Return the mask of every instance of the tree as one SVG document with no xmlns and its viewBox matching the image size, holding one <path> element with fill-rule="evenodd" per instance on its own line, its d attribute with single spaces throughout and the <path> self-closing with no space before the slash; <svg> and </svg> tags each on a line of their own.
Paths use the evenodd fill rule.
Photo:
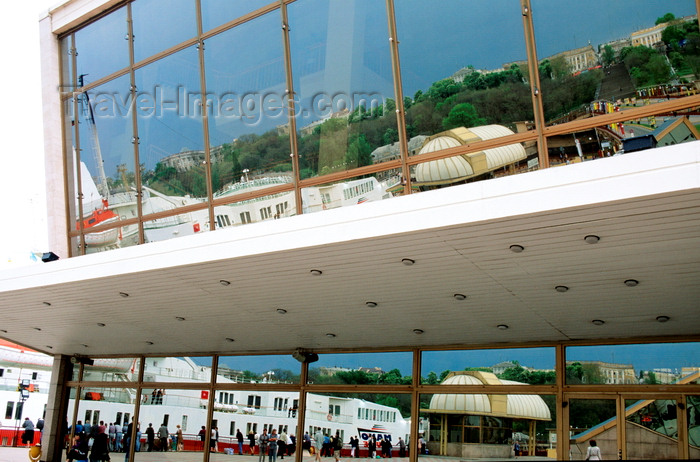
<svg viewBox="0 0 700 462">
<path fill-rule="evenodd" d="M 423 381 L 423 383 L 430 385 L 434 385 L 439 384 L 439 381 L 436 373 L 432 371 L 431 371 Z"/>
<path fill-rule="evenodd" d="M 674 14 L 669 12 L 662 16 L 656 19 L 655 25 L 659 25 L 660 24 L 669 22 L 674 20 L 675 19 L 675 15 Z"/>
<path fill-rule="evenodd" d="M 281 382 L 296 383 L 299 379 L 299 375 L 290 370 L 276 368 L 271 371 L 274 372 L 274 378 Z"/>
<path fill-rule="evenodd" d="M 349 167 L 359 167 L 372 164 L 372 160 L 371 157 L 372 149 L 364 134 L 356 135 L 348 146 L 345 158 L 345 164 Z"/>
<path fill-rule="evenodd" d="M 654 372 L 652 371 L 648 371 L 646 377 L 644 377 L 644 384 L 652 385 L 659 384 L 659 383 Z"/>
<path fill-rule="evenodd" d="M 613 49 L 610 45 L 605 45 L 603 49 L 602 58 L 604 66 L 608 66 L 614 63 L 615 59 L 615 53 Z"/>
<path fill-rule="evenodd" d="M 388 128 L 382 137 L 383 144 L 387 145 L 395 142 L 399 140 L 398 131 L 394 128 Z"/>
<path fill-rule="evenodd" d="M 582 364 L 579 362 L 575 362 L 566 365 L 565 382 L 568 384 L 579 384 L 583 383 L 583 377 L 584 373 Z"/>
<path fill-rule="evenodd" d="M 564 78 L 571 73 L 569 65 L 566 60 L 563 56 L 557 56 L 550 61 L 552 72 L 553 78 L 558 79 Z"/>
<path fill-rule="evenodd" d="M 469 127 L 483 125 L 486 123 L 486 119 L 480 118 L 474 106 L 468 103 L 460 103 L 453 107 L 448 116 L 443 120 L 442 124 L 444 129 L 447 130 L 458 127 Z"/>
<path fill-rule="evenodd" d="M 551 64 L 549 60 L 545 59 L 539 64 L 538 68 L 541 80 L 542 79 L 550 79 L 553 77 Z"/>
<path fill-rule="evenodd" d="M 429 98 L 435 100 L 441 100 L 446 98 L 458 92 L 461 86 L 453 80 L 448 78 L 433 83 L 426 93 Z"/>
</svg>

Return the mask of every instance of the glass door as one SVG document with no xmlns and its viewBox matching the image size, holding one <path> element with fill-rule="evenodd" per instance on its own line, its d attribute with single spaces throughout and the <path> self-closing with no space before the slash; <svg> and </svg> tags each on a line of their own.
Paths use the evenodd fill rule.
<svg viewBox="0 0 700 462">
<path fill-rule="evenodd" d="M 599 455 L 600 459 L 617 459 L 619 450 L 617 424 L 617 398 L 574 398 L 568 399 L 569 435 L 569 460 L 585 460 L 592 454 Z"/>
</svg>

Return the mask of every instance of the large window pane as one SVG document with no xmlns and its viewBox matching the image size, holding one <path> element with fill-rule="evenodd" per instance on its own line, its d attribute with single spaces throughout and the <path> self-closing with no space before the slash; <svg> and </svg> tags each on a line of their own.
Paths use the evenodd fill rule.
<svg viewBox="0 0 700 462">
<path fill-rule="evenodd" d="M 299 142 L 300 172 L 302 178 L 336 172 L 371 164 L 371 152 L 381 146 L 398 140 L 394 110 L 387 110 L 393 97 L 393 85 L 385 3 L 365 0 L 350 2 L 331 2 L 312 0 L 289 4 L 290 36 L 297 118 L 296 122 Z"/>
<path fill-rule="evenodd" d="M 440 2 L 439 9 L 430 0 L 409 0 L 395 3 L 400 52 L 407 134 L 409 139 L 419 136 L 431 136 L 446 130 L 495 125 L 505 127 L 495 137 L 532 129 L 533 112 L 530 88 L 527 81 L 528 71 L 520 2 L 516 0 L 483 0 L 475 1 L 453 0 Z M 432 150 L 443 149 L 451 145 L 443 145 Z"/>
<path fill-rule="evenodd" d="M 309 370 L 309 382 L 317 384 L 347 384 L 370 385 L 406 385 L 411 384 L 412 366 L 412 352 L 388 352 L 386 353 L 364 353 L 330 354 L 320 355 L 318 362 L 313 363 Z"/>
<path fill-rule="evenodd" d="M 642 399 L 638 400 L 626 399 L 625 403 L 626 415 L 626 442 L 627 458 L 637 460 L 659 460 L 678 459 L 678 410 L 676 401 L 671 399 Z"/>
<path fill-rule="evenodd" d="M 409 394 L 355 393 L 327 393 L 321 394 L 309 393 L 306 398 L 307 406 L 304 423 L 305 439 L 307 434 L 309 439 L 304 446 L 304 454 L 303 461 L 312 461 L 319 446 L 322 458 L 329 457 L 340 451 L 340 458 L 363 458 L 400 457 L 407 461 L 410 426 L 411 399 Z M 321 444 L 316 443 L 317 437 Z M 339 442 L 333 441 L 339 437 Z"/>
<path fill-rule="evenodd" d="M 75 34 L 75 39 L 77 70 L 77 76 L 86 76 L 86 82 L 98 80 L 118 70 L 125 68 L 129 65 L 129 50 L 127 12 L 127 8 L 121 8 L 79 30 Z"/>
<path fill-rule="evenodd" d="M 679 87 L 698 78 L 700 49 L 697 45 L 697 18 L 686 17 L 696 14 L 696 3 L 691 0 L 681 0 L 671 3 L 659 0 L 604 2 L 587 2 L 577 8 L 561 8 L 561 4 L 555 0 L 533 0 L 532 5 L 545 115 L 547 123 L 558 123 L 591 102 L 597 97 L 609 102 L 618 102 L 628 98 L 636 98 L 634 105 L 638 106 L 681 96 Z M 679 86 L 675 92 L 665 91 L 669 84 Z"/>
<path fill-rule="evenodd" d="M 158 397 L 153 397 L 147 390 L 142 393 L 139 412 L 140 452 L 145 453 L 177 451 L 202 452 L 202 443 L 199 433 L 202 427 L 210 428 L 207 422 L 207 391 L 191 389 L 162 388 Z M 151 454 L 139 454 L 138 460 L 162 460 L 162 456 Z M 201 460 L 201 454 L 195 458 L 186 460 Z M 214 419 L 220 416 L 215 413 Z"/>
<path fill-rule="evenodd" d="M 700 344 L 693 342 L 683 343 L 591 346 L 566 347 L 566 381 L 567 385 L 584 384 L 606 384 L 610 385 L 635 384 L 698 384 L 700 380 L 697 356 Z"/>
<path fill-rule="evenodd" d="M 447 456 L 465 459 L 506 459 L 514 456 L 552 456 L 554 449 L 550 444 L 550 434 L 555 431 L 556 413 L 555 396 L 512 394 L 503 395 L 489 394 L 450 393 L 446 394 L 420 394 L 419 440 L 414 446 L 421 456 Z M 493 374 L 482 372 L 461 372 L 451 377 L 468 376 L 473 384 L 499 383 Z"/>
<path fill-rule="evenodd" d="M 211 379 L 211 357 L 149 357 L 145 359 L 144 382 L 209 382 Z M 167 401 L 163 395 L 158 393 L 159 389 L 157 388 L 149 392 L 149 399 L 151 404 L 163 404 Z"/>
<path fill-rule="evenodd" d="M 258 355 L 256 356 L 221 356 L 218 363 L 217 380 L 221 383 L 266 383 L 270 384 L 289 383 L 299 383 L 301 364 L 290 355 Z M 293 409 L 296 414 L 296 409 L 290 402 L 286 408 Z"/>
<path fill-rule="evenodd" d="M 143 187 L 154 197 L 169 196 L 164 200 L 180 206 L 190 198 L 205 198 L 207 193 L 206 171 L 202 122 L 202 101 L 198 54 L 195 47 L 190 47 L 135 71 L 136 85 L 139 92 L 137 99 L 137 112 L 139 136 L 139 150 Z M 153 213 L 160 207 L 156 202 L 150 205 L 144 202 L 144 213 Z"/>
<path fill-rule="evenodd" d="M 141 60 L 195 36 L 197 32 L 196 19 L 196 0 L 139 0 L 132 3 L 132 7 L 134 42 L 134 60 L 137 62 Z"/>
<path fill-rule="evenodd" d="M 140 367 L 140 358 L 102 358 L 94 359 L 94 364 L 84 364 L 83 381 L 106 382 L 132 382 L 137 380 Z M 77 380 L 77 374 L 78 366 L 74 367 L 74 379 Z"/>
<path fill-rule="evenodd" d="M 129 435 L 127 430 L 128 426 L 133 420 L 136 399 L 138 398 L 134 389 L 122 388 L 88 387 L 81 388 L 75 427 L 76 432 L 80 433 L 80 425 L 84 426 L 80 437 L 87 440 L 90 446 L 95 446 L 101 438 L 106 438 L 105 443 L 108 447 L 110 452 L 118 452 L 126 449 Z M 71 409 L 73 400 L 72 398 L 68 408 Z M 105 435 L 99 437 L 100 433 Z"/>
<path fill-rule="evenodd" d="M 202 24 L 204 32 L 244 15 L 273 2 L 273 0 L 240 0 L 236 1 L 226 0 L 202 0 L 201 4 L 202 14 Z"/>
<path fill-rule="evenodd" d="M 445 378 L 453 371 L 481 371 L 495 374 L 497 378 L 534 385 L 555 384 L 555 348 L 545 347 L 543 348 L 524 348 L 473 350 L 423 351 L 422 359 L 421 383 L 428 384 L 444 383 Z"/>
<path fill-rule="evenodd" d="M 616 399 L 571 399 L 568 404 L 570 431 L 570 460 L 588 460 L 589 451 L 598 453 L 600 460 L 616 458 L 619 447 L 616 430 Z"/>
<path fill-rule="evenodd" d="M 86 254 L 137 244 L 136 227 L 115 227 L 120 220 L 136 217 L 135 175 L 134 160 L 131 98 L 129 76 L 122 76 L 79 96 L 79 112 L 77 116 L 80 137 L 81 187 L 83 198 L 83 217 L 76 225 L 87 233 L 95 226 L 114 226 L 112 230 L 87 235 L 85 239 Z"/>
<path fill-rule="evenodd" d="M 285 89 L 285 77 L 282 44 L 279 30 L 281 18 L 278 10 L 213 37 L 206 42 L 205 57 L 209 106 L 209 128 L 212 164 L 212 187 L 217 198 L 292 181 L 292 168 Z M 271 38 L 266 40 L 249 41 L 252 36 Z"/>
</svg>

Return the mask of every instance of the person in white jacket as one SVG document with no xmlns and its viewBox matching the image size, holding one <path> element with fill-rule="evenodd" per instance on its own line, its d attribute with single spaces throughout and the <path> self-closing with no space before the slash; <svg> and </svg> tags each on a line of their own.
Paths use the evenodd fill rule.
<svg viewBox="0 0 700 462">
<path fill-rule="evenodd" d="M 591 445 L 587 448 L 587 455 L 586 460 L 602 460 L 600 448 L 596 445 L 596 441 L 594 440 L 590 440 L 589 444 Z"/>
</svg>

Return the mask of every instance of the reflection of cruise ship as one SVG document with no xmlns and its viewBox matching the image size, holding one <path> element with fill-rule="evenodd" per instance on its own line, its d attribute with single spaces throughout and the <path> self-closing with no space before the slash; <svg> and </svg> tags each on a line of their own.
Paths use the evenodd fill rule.
<svg viewBox="0 0 700 462">
<path fill-rule="evenodd" d="M 359 204 L 388 198 L 387 186 L 373 177 L 329 185 L 304 188 L 302 196 L 304 213 Z M 285 192 L 215 207 L 216 229 L 297 215 L 294 192 Z M 209 231 L 208 209 L 153 220 L 144 223 L 145 242 L 153 242 Z M 114 193 L 105 201 L 100 200 L 96 205 L 83 203 L 83 209 L 94 215 L 98 212 L 111 220 L 126 220 L 137 216 L 136 193 Z M 138 228 L 135 224 L 125 226 L 100 233 L 86 234 L 87 253 L 92 253 L 127 246 L 136 245 Z M 152 214 L 167 211 L 183 206 L 202 203 L 202 200 L 188 196 L 169 196 L 144 186 L 142 204 L 143 214 Z M 261 189 L 272 186 L 291 183 L 291 177 L 263 177 L 230 184 L 213 195 L 216 199 Z M 108 222 L 104 220 L 88 222 L 84 220 L 84 229 Z M 91 182 L 90 176 L 84 167 L 83 178 Z M 82 191 L 97 189 L 92 185 L 84 185 Z"/>
<path fill-rule="evenodd" d="M 129 421 L 134 412 L 136 401 L 140 402 L 139 419 L 143 433 L 150 422 L 157 429 L 164 420 L 172 434 L 178 424 L 182 427 L 186 449 L 198 449 L 198 430 L 207 423 L 208 391 L 199 389 L 166 389 L 159 397 L 158 390 L 144 390 L 140 398 L 133 383 L 139 374 L 137 360 L 127 359 L 96 359 L 93 366 L 86 367 L 84 380 L 119 383 L 115 388 L 82 388 L 76 420 L 122 424 Z M 35 422 L 45 413 L 53 358 L 0 339 L 0 402 L 8 403 L 5 414 L 0 414 L 0 438 L 8 438 L 27 416 Z M 283 430 L 289 435 L 296 434 L 298 415 L 298 392 L 268 391 L 251 388 L 251 390 L 217 390 L 214 399 L 213 425 L 219 427 L 220 451 L 233 445 L 237 429 L 246 435 L 251 431 L 258 433 L 265 428 Z M 386 438 L 397 441 L 399 436 L 406 440 L 410 426 L 397 409 L 359 399 L 308 394 L 304 429 L 313 435 L 319 427 L 327 434 L 339 431 L 346 443 L 352 435 L 366 442 L 372 434 L 378 439 Z M 144 381 L 179 383 L 209 382 L 211 371 L 210 367 L 198 365 L 190 358 L 148 358 L 144 372 Z M 217 383 L 240 383 L 244 381 L 231 374 L 217 376 Z M 24 379 L 27 385 L 28 397 L 23 402 L 20 398 L 19 385 Z M 71 399 L 68 412 L 71 419 L 75 401 Z"/>
</svg>

